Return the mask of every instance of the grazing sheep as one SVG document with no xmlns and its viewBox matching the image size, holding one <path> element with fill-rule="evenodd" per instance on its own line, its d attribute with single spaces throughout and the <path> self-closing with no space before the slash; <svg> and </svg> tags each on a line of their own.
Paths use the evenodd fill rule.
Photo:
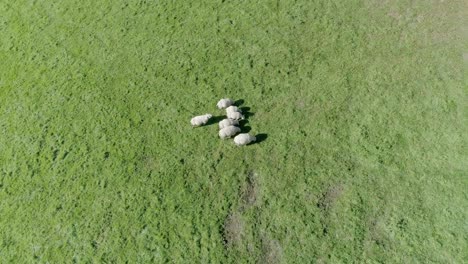
<svg viewBox="0 0 468 264">
<path fill-rule="evenodd" d="M 234 112 L 237 112 L 242 113 L 242 111 L 236 106 L 230 106 L 226 108 L 226 111 L 227 113 L 232 112 L 230 113 Z"/>
<path fill-rule="evenodd" d="M 235 135 L 241 131 L 242 130 L 238 127 L 232 126 L 227 126 L 219 131 L 219 137 L 222 139 L 229 138 Z"/>
<path fill-rule="evenodd" d="M 237 120 L 229 119 L 225 119 L 219 122 L 219 128 L 220 130 L 228 126 L 237 126 L 239 125 L 239 121 Z"/>
<path fill-rule="evenodd" d="M 241 113 L 237 112 L 227 112 L 227 117 L 230 119 L 239 120 L 244 119 L 244 117 Z"/>
<path fill-rule="evenodd" d="M 234 101 L 228 98 L 224 98 L 226 99 L 221 99 L 217 104 L 217 106 L 219 109 L 223 109 L 228 107 L 234 104 Z"/>
<path fill-rule="evenodd" d="M 234 143 L 238 146 L 241 146 L 246 145 L 252 142 L 256 141 L 256 137 L 251 135 L 247 133 L 237 135 L 234 139 Z"/>
<path fill-rule="evenodd" d="M 191 119 L 191 124 L 193 127 L 197 127 L 203 125 L 205 125 L 212 116 L 211 114 L 204 114 L 206 115 L 196 116 Z"/>
</svg>

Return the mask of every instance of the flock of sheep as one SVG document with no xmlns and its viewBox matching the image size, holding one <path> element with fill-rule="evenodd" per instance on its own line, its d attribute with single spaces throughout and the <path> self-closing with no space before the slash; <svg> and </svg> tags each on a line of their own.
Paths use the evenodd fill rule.
<svg viewBox="0 0 468 264">
<path fill-rule="evenodd" d="M 239 120 L 245 119 L 242 112 L 237 106 L 234 106 L 234 101 L 228 98 L 220 100 L 217 104 L 218 109 L 226 109 L 226 114 L 227 118 L 219 122 L 219 137 L 222 139 L 230 138 L 234 136 L 234 143 L 238 146 L 243 146 L 255 141 L 256 141 L 256 137 L 246 133 L 237 134 L 241 132 L 241 130 L 238 126 L 239 126 Z M 196 127 L 204 125 L 208 123 L 209 119 L 213 117 L 211 114 L 206 114 L 204 115 L 196 116 L 191 119 L 191 123 L 192 127 Z"/>
</svg>

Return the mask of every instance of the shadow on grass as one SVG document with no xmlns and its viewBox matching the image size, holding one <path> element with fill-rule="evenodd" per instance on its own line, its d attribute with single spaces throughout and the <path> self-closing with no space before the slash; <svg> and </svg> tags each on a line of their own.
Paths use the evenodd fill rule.
<svg viewBox="0 0 468 264">
<path fill-rule="evenodd" d="M 242 114 L 246 120 L 247 119 L 250 118 L 250 117 L 255 115 L 255 113 L 246 111 L 244 112 L 243 110 Z"/>
<path fill-rule="evenodd" d="M 221 121 L 227 117 L 223 115 L 219 116 L 213 116 L 211 119 L 210 117 L 209 121 L 204 125 L 207 126 L 219 123 Z"/>
<path fill-rule="evenodd" d="M 251 127 L 247 126 L 240 126 L 241 131 L 239 132 L 242 133 L 247 133 L 251 131 Z"/>
<path fill-rule="evenodd" d="M 239 107 L 241 105 L 245 102 L 243 99 L 238 99 L 240 100 L 236 100 L 234 103 L 234 105 Z"/>
<path fill-rule="evenodd" d="M 252 108 L 248 107 L 239 107 L 239 108 L 243 113 L 246 112 L 247 112 Z"/>
<path fill-rule="evenodd" d="M 255 135 L 256 139 L 256 141 L 251 144 L 258 144 L 264 141 L 268 138 L 268 135 L 265 133 L 261 133 L 263 134 L 259 134 Z"/>
<path fill-rule="evenodd" d="M 239 120 L 239 127 L 244 127 L 242 126 L 248 125 L 246 124 L 250 122 L 249 121 L 245 119 L 243 120 Z"/>
</svg>

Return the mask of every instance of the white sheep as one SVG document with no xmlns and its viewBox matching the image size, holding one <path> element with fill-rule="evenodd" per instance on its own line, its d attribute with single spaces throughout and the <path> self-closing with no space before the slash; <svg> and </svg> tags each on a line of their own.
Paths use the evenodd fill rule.
<svg viewBox="0 0 468 264">
<path fill-rule="evenodd" d="M 244 119 L 244 117 L 241 113 L 237 112 L 227 112 L 227 117 L 230 119 L 239 120 Z"/>
<path fill-rule="evenodd" d="M 206 114 L 204 115 L 196 116 L 191 119 L 191 124 L 193 127 L 197 127 L 200 126 L 205 125 L 212 116 L 211 114 Z"/>
<path fill-rule="evenodd" d="M 251 135 L 247 133 L 237 135 L 234 139 L 234 143 L 238 146 L 241 146 L 246 145 L 252 142 L 254 142 L 256 141 L 256 137 Z"/>
<path fill-rule="evenodd" d="M 230 106 L 226 108 L 226 112 L 228 113 L 231 112 L 237 112 L 242 113 L 242 111 L 236 106 Z"/>
<path fill-rule="evenodd" d="M 219 109 L 223 109 L 228 107 L 234 104 L 234 101 L 228 98 L 223 98 L 225 99 L 221 99 L 217 104 L 217 106 Z"/>
<path fill-rule="evenodd" d="M 238 127 L 234 126 L 227 126 L 219 131 L 219 137 L 222 139 L 229 138 L 235 135 L 241 131 L 242 130 Z"/>
<path fill-rule="evenodd" d="M 229 119 L 225 119 L 219 122 L 219 128 L 220 130 L 228 126 L 237 126 L 239 125 L 239 121 L 237 120 Z"/>
</svg>

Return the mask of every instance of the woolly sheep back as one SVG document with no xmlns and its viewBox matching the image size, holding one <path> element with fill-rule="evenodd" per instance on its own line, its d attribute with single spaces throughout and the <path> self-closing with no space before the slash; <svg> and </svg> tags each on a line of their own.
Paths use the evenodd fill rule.
<svg viewBox="0 0 468 264">
<path fill-rule="evenodd" d="M 241 113 L 237 112 L 227 112 L 227 117 L 230 119 L 239 120 L 244 119 L 244 117 Z"/>
<path fill-rule="evenodd" d="M 223 109 L 228 107 L 234 104 L 234 101 L 233 100 L 228 98 L 223 98 L 225 99 L 221 99 L 217 104 L 217 106 L 219 109 Z"/>
<path fill-rule="evenodd" d="M 231 119 L 225 119 L 219 122 L 219 128 L 220 130 L 228 126 L 235 126 L 239 125 L 239 121 Z"/>
<path fill-rule="evenodd" d="M 191 124 L 193 127 L 197 127 L 200 126 L 205 125 L 212 116 L 211 114 L 206 114 L 204 115 L 196 116 L 191 119 Z"/>
<path fill-rule="evenodd" d="M 219 131 L 219 137 L 222 139 L 229 138 L 235 135 L 241 131 L 242 130 L 238 127 L 232 126 L 227 126 Z"/>
<path fill-rule="evenodd" d="M 230 113 L 234 112 L 237 112 L 242 113 L 242 111 L 236 106 L 230 105 L 232 106 L 227 107 L 226 110 L 227 113 L 232 112 Z"/>
<path fill-rule="evenodd" d="M 246 145 L 252 142 L 256 141 L 256 137 L 251 135 L 247 133 L 237 135 L 234 139 L 234 143 L 238 146 L 241 146 Z"/>
</svg>

